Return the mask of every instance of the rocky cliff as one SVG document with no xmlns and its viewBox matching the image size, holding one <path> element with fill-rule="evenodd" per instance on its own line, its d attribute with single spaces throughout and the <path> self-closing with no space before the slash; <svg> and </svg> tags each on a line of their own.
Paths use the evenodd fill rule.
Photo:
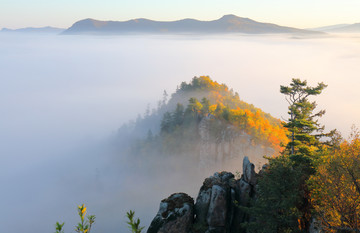
<svg viewBox="0 0 360 233">
<path fill-rule="evenodd" d="M 243 224 L 252 218 L 240 207 L 247 207 L 252 199 L 256 197 L 256 185 L 257 175 L 254 170 L 255 166 L 249 160 L 245 155 L 243 162 L 243 174 L 240 179 L 236 179 L 232 173 L 226 172 L 215 173 L 212 177 L 206 178 L 201 187 L 195 202 L 190 196 L 184 193 L 176 193 L 161 201 L 159 210 L 148 229 L 147 233 L 221 233 L 244 232 Z"/>
<path fill-rule="evenodd" d="M 248 134 L 244 131 L 230 124 L 225 123 L 218 120 L 211 114 L 203 118 L 202 118 L 198 126 L 198 132 L 200 137 L 199 146 L 199 167 L 202 169 L 206 169 L 216 167 L 222 169 L 233 167 L 228 165 L 234 164 L 241 166 L 242 161 L 246 155 L 251 158 L 252 162 L 258 167 L 265 163 L 263 156 L 271 156 L 276 152 L 273 148 L 260 143 L 253 143 L 253 137 Z M 214 132 L 214 128 L 217 128 L 217 132 Z"/>
</svg>

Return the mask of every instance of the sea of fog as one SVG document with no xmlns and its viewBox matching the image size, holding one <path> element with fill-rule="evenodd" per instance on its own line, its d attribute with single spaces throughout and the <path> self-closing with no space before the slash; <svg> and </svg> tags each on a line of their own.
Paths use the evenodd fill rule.
<svg viewBox="0 0 360 233">
<path fill-rule="evenodd" d="M 148 226 L 157 211 L 160 200 L 174 192 L 183 191 L 195 197 L 203 179 L 215 171 L 208 171 L 199 177 L 190 177 L 185 166 L 173 171 L 168 171 L 166 176 L 154 175 L 129 168 L 126 161 L 108 151 L 109 139 L 122 124 L 143 114 L 148 105 L 155 107 L 164 90 L 171 94 L 182 81 L 190 81 L 194 76 L 207 75 L 221 83 L 225 83 L 239 93 L 241 99 L 263 109 L 278 118 L 287 119 L 287 103 L 279 91 L 279 85 L 288 85 L 292 78 L 307 79 L 312 86 L 321 81 L 328 84 L 328 88 L 316 99 L 319 109 L 326 109 L 327 113 L 321 120 L 328 130 L 337 128 L 347 137 L 352 124 L 360 126 L 360 36 L 353 35 L 331 36 L 320 38 L 301 38 L 289 36 L 106 36 L 75 36 L 8 34 L 0 33 L 0 232 L 8 233 L 27 232 L 31 233 L 54 232 L 55 221 L 65 222 L 65 232 L 73 232 L 77 220 L 76 205 L 84 203 L 88 206 L 88 213 L 98 216 L 92 232 L 126 232 L 125 213 L 132 208 L 140 218 L 143 226 Z"/>
</svg>

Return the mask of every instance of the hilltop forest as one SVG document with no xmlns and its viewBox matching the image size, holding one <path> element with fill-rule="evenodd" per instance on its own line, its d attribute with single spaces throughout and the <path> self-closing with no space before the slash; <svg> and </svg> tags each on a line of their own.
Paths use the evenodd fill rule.
<svg viewBox="0 0 360 233">
<path fill-rule="evenodd" d="M 119 129 L 118 136 L 121 146 L 127 147 L 125 153 L 135 156 L 144 155 L 182 155 L 191 156 L 195 158 L 201 154 L 205 143 L 211 144 L 207 150 L 211 154 L 210 149 L 219 150 L 222 146 L 223 153 L 219 152 L 224 160 L 233 155 L 232 150 L 238 150 L 233 139 L 243 137 L 241 143 L 246 143 L 249 148 L 256 146 L 263 147 L 269 156 L 279 152 L 282 146 L 288 142 L 287 133 L 280 120 L 241 100 L 238 93 L 234 91 L 224 84 L 220 84 L 206 76 L 195 77 L 188 83 L 182 82 L 169 98 L 165 90 L 163 100 L 159 101 L 157 109 L 147 109 L 146 113 L 135 121 L 124 125 Z M 261 152 L 260 157 L 266 155 Z"/>
</svg>

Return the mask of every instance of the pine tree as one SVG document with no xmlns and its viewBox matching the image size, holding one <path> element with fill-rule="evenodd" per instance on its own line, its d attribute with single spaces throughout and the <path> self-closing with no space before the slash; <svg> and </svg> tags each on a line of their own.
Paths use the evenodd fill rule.
<svg viewBox="0 0 360 233">
<path fill-rule="evenodd" d="M 201 112 L 203 116 L 207 115 L 209 113 L 210 101 L 206 98 L 204 98 L 206 97 L 202 98 L 201 103 L 202 107 Z"/>
<path fill-rule="evenodd" d="M 163 116 L 163 119 L 162 119 L 160 127 L 161 127 L 161 132 L 163 133 L 167 133 L 171 132 L 171 129 L 173 125 L 172 122 L 172 118 L 170 112 L 165 112 Z"/>
<path fill-rule="evenodd" d="M 195 98 L 190 98 L 189 101 L 189 103 L 186 110 L 186 114 L 191 116 L 196 119 L 199 120 L 199 119 L 201 115 L 202 104 Z"/>
<path fill-rule="evenodd" d="M 319 125 L 318 118 L 325 114 L 325 110 L 321 110 L 315 113 L 314 112 L 317 105 L 316 102 L 310 102 L 308 97 L 318 95 L 328 86 L 321 82 L 317 86 L 313 87 L 308 86 L 306 80 L 302 81 L 299 79 L 293 79 L 289 86 L 280 86 L 280 92 L 286 96 L 286 99 L 289 104 L 289 112 L 290 117 L 287 122 L 282 125 L 289 130 L 289 142 L 283 152 L 283 156 L 289 156 L 289 159 L 294 163 L 293 168 L 299 171 L 301 181 L 297 190 L 301 196 L 300 200 L 295 206 L 302 214 L 299 220 L 299 227 L 304 230 L 308 230 L 310 225 L 312 205 L 310 198 L 310 191 L 307 185 L 307 182 L 311 175 L 315 173 L 316 169 L 315 166 L 321 147 L 320 137 L 328 136 L 328 134 L 323 134 L 324 126 Z"/>
<path fill-rule="evenodd" d="M 176 126 L 178 126 L 182 125 L 184 118 L 184 106 L 182 104 L 178 103 L 175 110 L 173 114 L 173 122 L 174 122 Z"/>
<path fill-rule="evenodd" d="M 289 104 L 289 112 L 290 117 L 287 122 L 283 124 L 285 128 L 287 128 L 290 134 L 289 137 L 290 141 L 287 145 L 285 150 L 283 153 L 290 155 L 292 160 L 293 160 L 300 165 L 306 165 L 311 170 L 313 165 L 314 157 L 320 144 L 319 138 L 327 135 L 323 133 L 324 127 L 319 124 L 317 118 L 325 114 L 324 109 L 316 113 L 313 113 L 316 107 L 316 102 L 310 102 L 308 99 L 309 96 L 313 96 L 321 94 L 322 90 L 328 86 L 323 83 L 318 83 L 317 87 L 309 87 L 306 80 L 302 81 L 299 79 L 292 79 L 290 86 L 280 86 L 280 92 L 286 95 L 286 99 Z"/>
<path fill-rule="evenodd" d="M 321 116 L 326 112 L 322 110 L 313 114 L 317 103 L 309 101 L 308 97 L 319 95 L 327 85 L 320 83 L 315 87 L 308 86 L 306 81 L 302 81 L 299 79 L 293 79 L 289 86 L 280 86 L 280 92 L 284 94 L 289 104 L 289 118 L 287 122 L 282 125 L 289 130 L 289 142 L 282 153 L 278 157 L 269 159 L 269 163 L 268 168 L 264 171 L 259 179 L 258 190 L 258 198 L 250 212 L 256 217 L 256 224 L 248 224 L 252 232 L 275 232 L 273 233 L 307 232 L 310 226 L 312 205 L 310 199 L 310 194 L 307 184 L 307 180 L 315 171 L 316 157 L 319 153 L 321 146 L 320 138 L 328 135 L 323 133 L 323 128 L 318 122 L 317 118 Z M 257 224 L 260 222 L 265 224 Z"/>
</svg>

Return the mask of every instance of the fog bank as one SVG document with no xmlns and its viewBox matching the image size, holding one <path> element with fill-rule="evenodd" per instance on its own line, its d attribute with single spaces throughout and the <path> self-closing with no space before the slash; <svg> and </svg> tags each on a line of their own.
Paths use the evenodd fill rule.
<svg viewBox="0 0 360 233">
<path fill-rule="evenodd" d="M 130 168 L 120 154 L 115 156 L 108 150 L 108 140 L 122 124 L 144 113 L 148 104 L 155 108 L 157 100 L 161 99 L 164 90 L 171 94 L 182 81 L 189 81 L 193 76 L 208 75 L 214 80 L 226 84 L 240 95 L 241 99 L 258 107 L 278 118 L 287 118 L 287 103 L 279 92 L 279 85 L 288 85 L 292 78 L 307 79 L 312 86 L 322 81 L 330 86 L 316 100 L 320 109 L 326 109 L 327 113 L 321 121 L 328 130 L 335 128 L 347 135 L 352 124 L 360 125 L 360 78 L 360 39 L 357 35 L 324 38 L 304 39 L 276 36 L 203 36 L 181 37 L 140 36 L 110 37 L 23 35 L 0 34 L 0 107 L 1 111 L 0 132 L 0 181 L 1 185 L 0 204 L 1 232 L 53 232 L 55 221 L 65 221 L 65 232 L 72 232 L 77 220 L 76 205 L 84 203 L 88 206 L 88 213 L 97 215 L 97 221 L 92 232 L 127 232 L 124 225 L 126 211 L 133 209 L 147 227 L 157 210 L 160 200 L 177 191 L 189 192 L 194 198 L 204 178 L 214 171 L 206 171 L 199 174 L 192 173 L 191 164 L 182 164 L 180 160 L 175 162 L 179 166 L 176 172 L 166 171 L 149 171 L 138 166 Z M 157 169 L 168 166 L 159 162 Z"/>
</svg>

